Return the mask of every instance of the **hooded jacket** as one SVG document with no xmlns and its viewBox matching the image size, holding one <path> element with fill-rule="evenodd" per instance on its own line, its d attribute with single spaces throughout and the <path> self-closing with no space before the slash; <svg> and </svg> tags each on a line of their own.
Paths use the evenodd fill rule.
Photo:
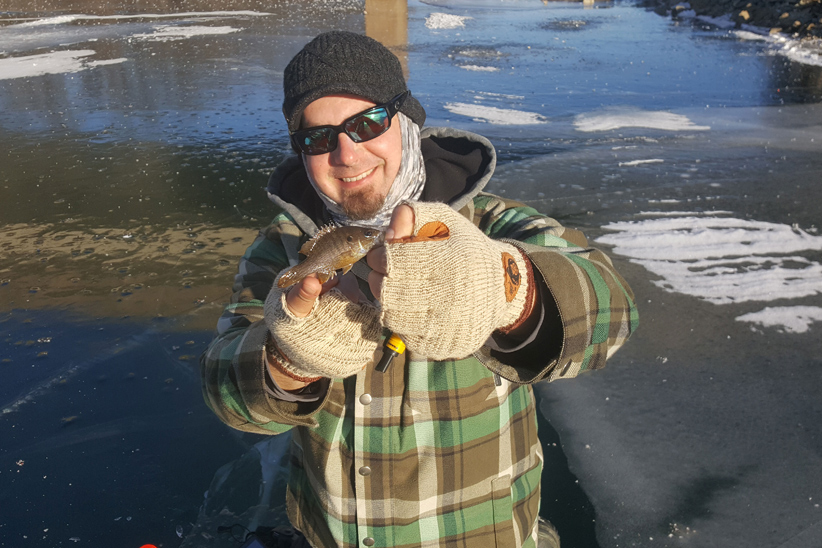
<svg viewBox="0 0 822 548">
<path fill-rule="evenodd" d="M 536 415 L 531 382 L 572 377 L 584 370 L 599 368 L 626 341 L 639 322 L 631 291 L 603 253 L 589 247 L 583 235 L 527 207 L 483 192 L 497 161 L 490 141 L 470 133 L 444 128 L 426 128 L 421 133 L 427 181 L 421 200 L 447 202 L 492 238 L 505 239 L 521 248 L 531 260 L 543 310 L 539 330 L 519 347 L 499 337 L 476 353 L 461 360 L 432 361 L 407 351 L 384 375 L 369 367 L 349 378 L 319 381 L 309 386 L 315 401 L 286 401 L 275 396 L 266 368 L 263 348 L 268 334 L 263 318 L 263 304 L 278 272 L 299 261 L 298 248 L 329 219 L 298 158 L 289 158 L 272 173 L 267 189 L 271 200 L 284 211 L 260 234 L 241 259 L 232 298 L 218 324 L 218 334 L 201 359 L 205 401 L 224 422 L 240 430 L 272 434 L 292 431 L 292 458 L 287 500 L 289 518 L 315 547 L 478 545 L 493 536 L 498 547 L 535 546 L 543 455 L 536 431 Z M 353 271 L 365 276 L 367 267 L 358 263 Z"/>
</svg>

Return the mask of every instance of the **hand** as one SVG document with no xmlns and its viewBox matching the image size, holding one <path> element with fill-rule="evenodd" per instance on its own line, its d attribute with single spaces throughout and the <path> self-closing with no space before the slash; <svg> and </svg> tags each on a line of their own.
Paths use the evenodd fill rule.
<svg viewBox="0 0 822 548">
<path fill-rule="evenodd" d="M 386 234 L 386 243 L 382 251 L 374 250 L 367 259 L 374 271 L 368 280 L 373 293 L 380 296 L 382 323 L 403 338 L 409 350 L 435 360 L 465 357 L 478 350 L 495 329 L 507 333 L 521 325 L 530 312 L 534 288 L 529 260 L 514 245 L 489 238 L 467 219 L 445 204 L 408 202 L 400 208 L 409 208 L 412 212 L 396 210 L 391 222 L 394 234 Z"/>
<path fill-rule="evenodd" d="M 414 226 L 414 210 L 409 206 L 405 204 L 401 204 L 394 211 L 385 235 L 385 242 L 393 240 L 410 237 L 412 235 Z M 387 272 L 387 260 L 386 247 L 382 245 L 371 249 L 367 255 L 367 263 L 372 270 L 369 274 L 368 282 L 371 292 L 377 300 L 379 300 L 384 277 Z"/>
<path fill-rule="evenodd" d="M 355 276 L 350 272 L 343 276 L 335 276 L 322 285 L 316 275 L 312 274 L 288 289 L 286 296 L 286 302 L 290 311 L 295 317 L 302 318 L 307 316 L 311 311 L 318 297 L 335 287 L 355 304 L 365 297 L 360 290 Z"/>
<path fill-rule="evenodd" d="M 378 347 L 382 331 L 377 308 L 365 298 L 360 292 L 354 275 L 333 278 L 323 286 L 318 279 L 309 277 L 285 291 L 277 286 L 276 280 L 266 300 L 264 311 L 265 321 L 277 351 L 274 356 L 277 368 L 288 377 L 304 384 L 323 377 L 342 378 L 355 374 L 371 362 Z"/>
</svg>

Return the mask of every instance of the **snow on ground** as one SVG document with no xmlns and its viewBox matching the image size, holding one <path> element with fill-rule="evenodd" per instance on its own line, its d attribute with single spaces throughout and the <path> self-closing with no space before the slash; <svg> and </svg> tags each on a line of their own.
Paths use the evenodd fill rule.
<svg viewBox="0 0 822 548">
<path fill-rule="evenodd" d="M 26 18 L 23 23 L 18 23 L 17 27 L 34 27 L 65 24 L 81 21 L 114 20 L 119 20 L 136 19 L 140 20 L 151 19 L 171 19 L 211 17 L 261 16 L 266 16 L 271 14 L 262 12 L 242 10 L 236 11 L 215 11 L 154 14 L 108 15 L 104 16 L 81 14 L 74 14 L 34 19 Z M 4 19 L 7 21 L 18 21 L 23 19 Z"/>
<path fill-rule="evenodd" d="M 627 257 L 660 278 L 653 283 L 667 291 L 689 295 L 717 304 L 796 299 L 822 293 L 822 264 L 802 254 L 822 251 L 822 237 L 810 235 L 797 226 L 713 216 L 695 216 L 685 213 L 674 217 L 670 213 L 663 217 L 625 222 L 614 222 L 602 227 L 616 232 L 598 238 L 598 242 L 614 246 L 614 252 Z M 737 317 L 738 321 L 756 322 L 767 327 L 780 326 L 790 332 L 804 332 L 811 322 L 822 320 L 819 310 L 804 307 L 782 307 L 777 309 L 767 308 L 762 311 Z"/>
<path fill-rule="evenodd" d="M 133 39 L 149 41 L 162 41 L 162 42 L 186 39 L 198 36 L 217 35 L 233 33 L 240 31 L 240 29 L 226 26 L 219 27 L 201 26 L 188 26 L 162 25 L 155 28 L 153 32 L 136 34 L 132 36 Z"/>
<path fill-rule="evenodd" d="M 464 28 L 466 20 L 471 19 L 471 17 L 442 13 L 432 13 L 425 19 L 425 26 L 429 29 L 434 30 L 449 29 Z"/>
<path fill-rule="evenodd" d="M 574 121 L 574 126 L 578 131 L 587 132 L 606 131 L 623 128 L 642 128 L 672 131 L 705 131 L 710 130 L 710 126 L 697 126 L 687 116 L 661 111 L 647 111 L 635 108 L 615 108 L 578 115 Z"/>
<path fill-rule="evenodd" d="M 469 65 L 459 65 L 459 68 L 466 70 L 481 72 L 496 72 L 500 70 L 499 68 L 487 66 Z"/>
<path fill-rule="evenodd" d="M 766 42 L 770 47 L 765 51 L 769 55 L 781 55 L 793 61 L 807 65 L 822 66 L 822 40 L 809 38 L 798 40 L 781 33 L 770 35 L 767 29 L 761 29 L 745 25 L 742 30 L 734 30 L 730 33 L 740 40 L 752 41 L 756 40 Z"/>
<path fill-rule="evenodd" d="M 98 66 L 125 62 L 128 59 L 122 58 L 100 61 L 91 61 L 85 58 L 97 53 L 93 50 L 76 50 L 74 51 L 60 51 L 44 54 L 10 58 L 0 59 L 0 80 L 38 76 L 49 74 L 74 73 L 89 69 Z"/>
<path fill-rule="evenodd" d="M 485 122 L 496 125 L 522 125 L 543 124 L 548 122 L 547 118 L 541 115 L 536 113 L 512 109 L 507 109 L 457 102 L 449 102 L 444 105 L 445 109 L 455 114 L 469 117 L 476 121 Z"/>
<path fill-rule="evenodd" d="M 637 160 L 624 162 L 620 162 L 617 164 L 621 167 L 631 167 L 646 164 L 651 164 L 662 163 L 665 161 L 662 159 L 647 159 L 643 160 Z"/>
<path fill-rule="evenodd" d="M 764 327 L 774 327 L 781 331 L 793 333 L 804 333 L 808 331 L 812 322 L 822 322 L 822 308 L 811 306 L 790 306 L 788 307 L 767 307 L 760 311 L 746 314 L 737 317 L 736 320 L 758 324 Z"/>
</svg>

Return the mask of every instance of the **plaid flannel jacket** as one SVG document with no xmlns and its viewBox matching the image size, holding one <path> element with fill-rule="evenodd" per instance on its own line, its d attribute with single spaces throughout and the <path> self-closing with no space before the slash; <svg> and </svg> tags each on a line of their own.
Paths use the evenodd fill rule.
<svg viewBox="0 0 822 548">
<path fill-rule="evenodd" d="M 409 353 L 396 360 L 385 375 L 368 367 L 355 376 L 331 381 L 319 402 L 283 402 L 268 393 L 263 351 L 267 331 L 263 319 L 263 303 L 277 273 L 294 261 L 306 236 L 285 212 L 256 238 L 242 259 L 233 297 L 218 324 L 218 335 L 201 358 L 204 396 L 208 405 L 226 424 L 245 431 L 276 434 L 292 429 L 292 456 L 287 505 L 290 520 L 316 547 L 401 547 L 478 546 L 496 540 L 496 547 L 535 547 L 543 457 L 536 429 L 536 411 L 530 382 L 572 377 L 585 370 L 600 368 L 637 327 L 638 317 L 631 291 L 604 254 L 588 247 L 582 234 L 515 202 L 481 192 L 461 211 L 491 238 L 512 240 L 527 253 L 542 284 L 541 300 L 551 313 L 529 352 L 502 354 L 486 348 L 462 360 L 432 362 Z M 493 373 L 503 378 L 498 386 Z"/>
</svg>

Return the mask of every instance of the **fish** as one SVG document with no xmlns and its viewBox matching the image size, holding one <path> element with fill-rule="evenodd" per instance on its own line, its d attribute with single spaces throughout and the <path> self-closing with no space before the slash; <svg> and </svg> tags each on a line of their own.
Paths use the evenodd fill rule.
<svg viewBox="0 0 822 548">
<path fill-rule="evenodd" d="M 384 231 L 374 228 L 351 225 L 347 226 L 326 225 L 319 230 L 316 235 L 304 244 L 300 249 L 300 253 L 306 256 L 305 260 L 290 268 L 282 274 L 277 283 L 279 288 L 286 288 L 292 286 L 311 274 L 316 274 L 320 282 L 324 283 L 334 276 L 337 270 L 342 270 L 343 275 L 347 273 L 357 261 L 363 257 L 373 248 L 384 241 Z"/>
</svg>

